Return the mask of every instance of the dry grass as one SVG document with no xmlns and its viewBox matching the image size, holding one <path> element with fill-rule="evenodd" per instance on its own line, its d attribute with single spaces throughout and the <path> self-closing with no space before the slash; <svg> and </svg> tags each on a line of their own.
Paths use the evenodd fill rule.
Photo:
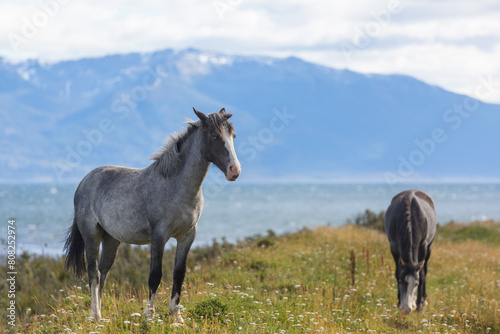
<svg viewBox="0 0 500 334">
<path fill-rule="evenodd" d="M 385 235 L 377 231 L 351 226 L 336 228 L 323 227 L 278 237 L 272 236 L 250 240 L 235 247 L 227 247 L 208 256 L 193 255 L 197 260 L 190 259 L 181 303 L 186 307 L 183 312 L 186 323 L 182 326 L 173 325 L 167 311 L 172 274 L 166 273 L 161 285 L 156 318 L 149 323 L 142 314 L 147 294 L 144 287 L 136 291 L 112 278 L 103 297 L 103 315 L 110 321 L 96 324 L 86 319 L 90 306 L 90 293 L 83 280 L 80 288 L 70 283 L 60 291 L 48 291 L 46 299 L 31 302 L 44 304 L 51 312 L 27 315 L 26 305 L 20 310 L 24 316 L 17 331 L 35 333 L 73 332 L 80 333 L 162 333 L 166 332 L 187 333 L 199 332 L 214 333 L 291 333 L 314 332 L 337 333 L 359 332 L 368 333 L 500 333 L 500 246 L 486 236 L 469 239 L 455 236 L 464 225 L 441 228 L 429 263 L 428 288 L 429 304 L 424 311 L 403 316 L 397 311 L 396 282 L 393 274 L 394 266 Z M 492 234 L 498 233 L 499 224 L 472 225 L 484 228 Z"/>
</svg>

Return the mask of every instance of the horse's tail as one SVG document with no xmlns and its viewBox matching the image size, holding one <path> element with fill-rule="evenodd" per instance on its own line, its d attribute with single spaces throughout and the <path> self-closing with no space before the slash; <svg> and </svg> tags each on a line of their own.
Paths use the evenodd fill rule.
<svg viewBox="0 0 500 334">
<path fill-rule="evenodd" d="M 82 236 L 75 219 L 74 218 L 73 225 L 68 230 L 68 236 L 65 243 L 63 251 L 66 253 L 65 266 L 66 271 L 72 267 L 76 275 L 80 277 L 85 273 L 86 269 L 84 255 L 85 248 L 85 244 Z"/>
</svg>

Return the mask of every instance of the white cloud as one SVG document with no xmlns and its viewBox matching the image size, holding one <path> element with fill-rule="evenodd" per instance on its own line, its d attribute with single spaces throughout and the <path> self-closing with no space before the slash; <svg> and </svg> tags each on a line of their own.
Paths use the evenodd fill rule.
<svg viewBox="0 0 500 334">
<path fill-rule="evenodd" d="M 51 61 L 129 52 L 148 52 L 160 49 L 193 47 L 230 53 L 296 56 L 330 66 L 364 72 L 407 74 L 456 92 L 472 95 L 480 78 L 492 76 L 495 81 L 500 81 L 500 35 L 500 4 L 494 0 L 471 1 L 391 0 L 318 1 L 210 0 L 182 1 L 143 0 L 139 2 L 130 0 L 87 1 L 65 0 L 34 0 L 2 4 L 0 34 L 0 56 L 12 59 L 36 58 Z M 500 102 L 500 86 L 484 100 Z M 346 58 L 345 45 L 355 46 L 350 55 Z M 11 41 L 17 37 L 17 50 Z"/>
</svg>

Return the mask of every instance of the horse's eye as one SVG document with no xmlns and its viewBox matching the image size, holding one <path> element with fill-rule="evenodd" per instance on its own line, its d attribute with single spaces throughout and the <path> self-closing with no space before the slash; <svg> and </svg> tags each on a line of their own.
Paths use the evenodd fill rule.
<svg viewBox="0 0 500 334">
<path fill-rule="evenodd" d="M 213 140 L 217 140 L 218 138 L 218 136 L 217 135 L 213 135 L 212 138 Z"/>
</svg>

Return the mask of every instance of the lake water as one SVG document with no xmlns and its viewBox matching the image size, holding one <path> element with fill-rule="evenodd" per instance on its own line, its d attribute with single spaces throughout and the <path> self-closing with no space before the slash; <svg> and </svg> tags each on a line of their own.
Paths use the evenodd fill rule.
<svg viewBox="0 0 500 334">
<path fill-rule="evenodd" d="M 206 205 L 198 225 L 198 233 L 194 246 L 208 244 L 214 239 L 220 240 L 224 237 L 231 242 L 258 234 L 266 234 L 269 229 L 277 233 L 292 232 L 302 228 L 323 225 L 339 226 L 345 224 L 347 219 L 352 218 L 366 209 L 378 212 L 386 209 L 394 195 L 401 190 L 416 188 L 423 190 L 430 194 L 434 200 L 439 224 L 452 220 L 463 222 L 488 219 L 500 220 L 500 184 L 431 184 L 390 186 L 383 184 L 282 184 L 267 185 L 228 183 L 223 188 L 213 185 L 204 185 Z M 0 240 L 7 240 L 7 222 L 10 217 L 15 219 L 17 248 L 38 254 L 61 255 L 65 231 L 72 224 L 73 206 L 73 196 L 77 185 L 38 185 L 0 185 L 0 217 L 3 221 L 0 225 Z M 3 245 L 0 250 L 0 255 L 4 255 L 7 247 Z"/>
</svg>

